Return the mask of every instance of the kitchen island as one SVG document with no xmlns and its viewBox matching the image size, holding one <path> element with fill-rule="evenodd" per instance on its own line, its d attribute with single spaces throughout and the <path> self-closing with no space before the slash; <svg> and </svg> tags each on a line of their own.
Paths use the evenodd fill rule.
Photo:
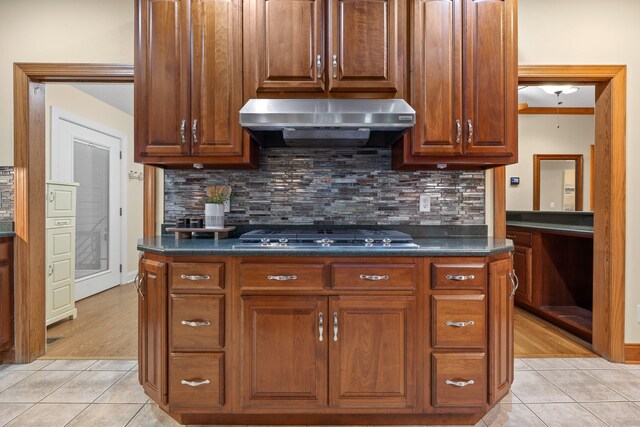
<svg viewBox="0 0 640 427">
<path fill-rule="evenodd" d="M 168 235 L 138 241 L 143 255 L 136 284 L 139 293 L 140 381 L 146 393 L 177 421 L 188 424 L 473 424 L 508 393 L 513 377 L 513 297 L 517 283 L 512 266 L 510 240 L 476 237 L 416 239 L 414 249 L 371 248 L 237 249 L 237 239 L 218 240 L 206 239 L 175 240 Z"/>
</svg>

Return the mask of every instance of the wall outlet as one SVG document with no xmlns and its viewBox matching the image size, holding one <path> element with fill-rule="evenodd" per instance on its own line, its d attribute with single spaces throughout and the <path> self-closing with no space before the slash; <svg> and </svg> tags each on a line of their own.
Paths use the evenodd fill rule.
<svg viewBox="0 0 640 427">
<path fill-rule="evenodd" d="M 225 213 L 229 213 L 230 211 L 230 200 L 227 200 L 224 204 L 224 211 Z"/>
<path fill-rule="evenodd" d="M 431 200 L 430 195 L 424 193 L 420 195 L 419 206 L 419 212 L 430 212 Z"/>
</svg>

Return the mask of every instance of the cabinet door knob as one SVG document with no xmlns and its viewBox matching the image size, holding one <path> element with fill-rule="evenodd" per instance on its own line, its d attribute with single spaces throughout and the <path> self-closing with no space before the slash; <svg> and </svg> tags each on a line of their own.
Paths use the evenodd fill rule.
<svg viewBox="0 0 640 427">
<path fill-rule="evenodd" d="M 388 280 L 390 276 L 386 275 L 381 275 L 383 276 L 377 275 L 368 275 L 362 274 L 358 277 L 360 277 L 360 279 L 373 281 Z"/>
<path fill-rule="evenodd" d="M 186 121 L 184 118 L 181 122 L 180 129 L 181 143 L 184 144 L 186 143 Z"/>
<path fill-rule="evenodd" d="M 206 379 L 202 380 L 181 380 L 181 385 L 186 385 L 192 387 L 196 387 L 204 385 L 207 385 L 211 383 L 209 379 Z"/>
<path fill-rule="evenodd" d="M 445 325 L 449 326 L 458 327 L 462 327 L 471 326 L 475 325 L 475 321 L 459 322 L 461 321 L 455 322 L 457 321 L 451 321 L 447 320 L 446 322 L 445 320 Z"/>
<path fill-rule="evenodd" d="M 445 277 L 447 280 L 460 281 L 472 280 L 476 278 L 475 277 L 474 275 L 466 275 L 468 276 L 462 275 L 446 275 Z"/>
<path fill-rule="evenodd" d="M 336 79 L 337 79 L 338 65 L 337 59 L 337 55 L 335 53 L 333 56 L 332 67 L 333 65 L 333 78 Z"/>
<path fill-rule="evenodd" d="M 475 382 L 474 380 L 462 381 L 456 381 L 448 380 L 449 379 L 445 380 L 445 384 L 450 385 L 457 387 L 464 387 L 475 384 Z"/>
<path fill-rule="evenodd" d="M 471 120 L 470 119 L 467 121 L 468 129 L 468 139 L 467 141 L 468 145 L 471 145 L 473 140 L 473 128 Z"/>
<path fill-rule="evenodd" d="M 266 277 L 268 280 L 285 281 L 293 280 L 297 280 L 298 277 L 296 275 L 282 276 L 276 276 L 270 275 Z"/>
<path fill-rule="evenodd" d="M 458 119 L 456 119 L 456 127 L 457 133 L 455 142 L 457 143 L 455 144 L 459 144 L 461 140 L 462 130 L 461 121 Z"/>
<path fill-rule="evenodd" d="M 323 318 L 323 314 L 321 311 L 319 314 L 319 329 L 318 327 L 319 333 L 319 341 L 321 342 L 323 341 L 324 323 Z"/>
<path fill-rule="evenodd" d="M 210 278 L 210 276 L 206 275 L 184 275 L 184 274 L 180 276 L 182 280 L 198 281 L 205 280 L 209 280 Z"/>
<path fill-rule="evenodd" d="M 339 313 L 335 312 L 333 314 L 333 322 L 334 322 L 333 326 L 333 330 L 334 334 L 333 337 L 333 341 L 336 342 L 338 341 L 338 327 L 339 329 L 338 322 L 338 314 Z"/>
<path fill-rule="evenodd" d="M 317 78 L 320 79 L 322 78 L 322 59 L 321 55 L 317 55 L 317 60 L 316 64 L 317 70 Z"/>
<path fill-rule="evenodd" d="M 198 120 L 196 119 L 193 120 L 192 131 L 193 143 L 196 144 L 198 143 L 197 128 Z"/>
<path fill-rule="evenodd" d="M 195 327 L 210 326 L 211 322 L 207 320 L 203 321 L 191 321 L 183 320 L 182 319 L 181 324 L 185 326 Z"/>
<path fill-rule="evenodd" d="M 55 200 L 55 194 L 52 190 L 52 192 L 50 192 L 49 197 L 49 202 L 54 202 Z"/>
<path fill-rule="evenodd" d="M 48 275 L 51 276 L 53 273 L 54 269 L 52 265 L 49 265 L 48 271 Z"/>
</svg>

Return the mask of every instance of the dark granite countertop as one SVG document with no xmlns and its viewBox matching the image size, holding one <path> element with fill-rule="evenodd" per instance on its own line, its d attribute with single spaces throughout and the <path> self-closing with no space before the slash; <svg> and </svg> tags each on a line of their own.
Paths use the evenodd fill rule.
<svg viewBox="0 0 640 427">
<path fill-rule="evenodd" d="M 0 221 L 0 238 L 9 237 L 14 237 L 15 235 L 14 229 L 14 225 L 12 221 Z"/>
<path fill-rule="evenodd" d="M 222 239 L 217 242 L 213 239 L 182 239 L 176 240 L 173 235 L 164 235 L 139 240 L 137 248 L 141 251 L 168 256 L 224 256 L 232 255 L 241 256 L 364 256 L 368 257 L 377 256 L 489 256 L 515 249 L 511 240 L 488 237 L 447 237 L 419 238 L 413 240 L 421 247 L 414 249 L 398 249 L 390 248 L 386 249 L 350 248 L 326 247 L 295 249 L 252 249 L 244 248 L 234 250 L 233 246 L 239 243 L 239 239 Z"/>
<path fill-rule="evenodd" d="M 527 221 L 519 221 L 507 220 L 506 225 L 510 227 L 517 227 L 541 231 L 556 232 L 579 235 L 580 236 L 593 236 L 593 225 L 587 225 L 562 224 L 552 223 L 547 223 Z"/>
</svg>

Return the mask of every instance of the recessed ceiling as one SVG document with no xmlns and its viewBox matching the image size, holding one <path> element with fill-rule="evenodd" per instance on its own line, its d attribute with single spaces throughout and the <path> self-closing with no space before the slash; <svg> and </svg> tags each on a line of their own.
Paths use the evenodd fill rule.
<svg viewBox="0 0 640 427">
<path fill-rule="evenodd" d="M 125 84 L 117 83 L 105 83 L 101 84 L 91 83 L 73 83 L 72 86 L 128 114 L 133 116 L 134 112 L 134 91 L 132 83 Z"/>
<path fill-rule="evenodd" d="M 553 108 L 557 107 L 558 97 L 554 94 L 548 94 L 539 86 L 527 86 L 518 90 L 518 104 L 526 103 L 530 107 L 546 107 Z M 572 94 L 560 94 L 561 108 L 591 108 L 595 107 L 595 86 L 582 86 L 574 85 L 580 89 Z"/>
</svg>

